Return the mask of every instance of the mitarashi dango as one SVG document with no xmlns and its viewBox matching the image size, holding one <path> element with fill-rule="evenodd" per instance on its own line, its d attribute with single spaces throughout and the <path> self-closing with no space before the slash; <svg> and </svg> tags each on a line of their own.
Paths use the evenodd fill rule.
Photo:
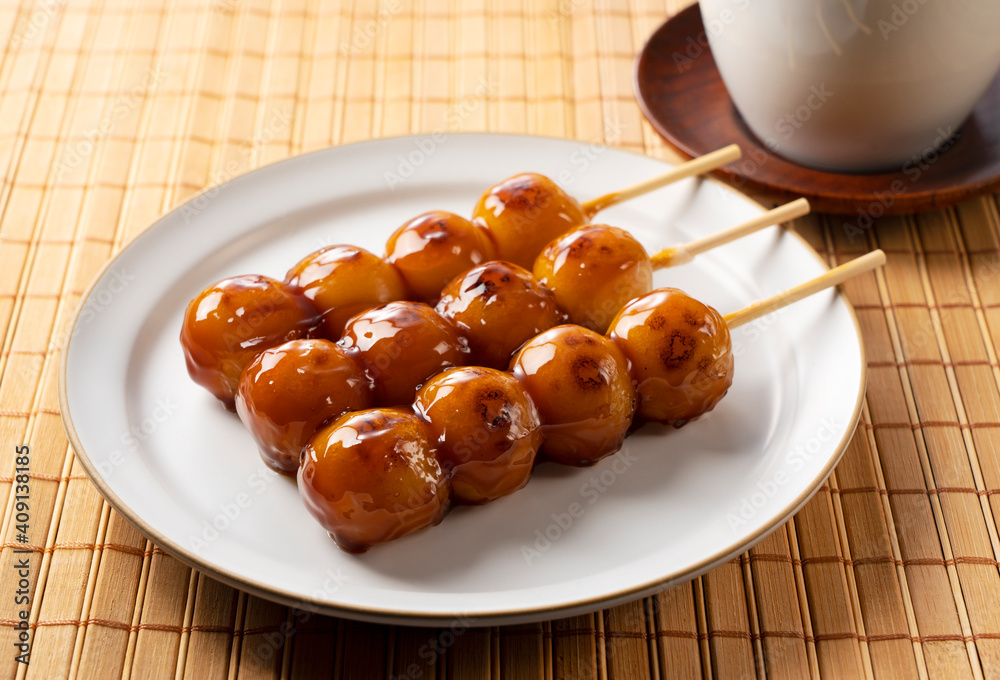
<svg viewBox="0 0 1000 680">
<path fill-rule="evenodd" d="M 370 252 L 355 246 L 338 245 L 323 248 L 308 255 L 289 270 L 285 280 L 295 291 L 308 298 L 318 312 L 322 315 L 327 337 L 335 339 L 340 336 L 347 321 L 353 316 L 376 305 L 408 298 L 408 292 L 402 277 L 395 267 Z"/>
<path fill-rule="evenodd" d="M 307 508 L 342 549 L 354 553 L 364 552 L 374 545 L 397 539 L 419 529 L 435 525 L 441 520 L 449 507 L 450 489 L 447 477 L 437 460 L 430 431 L 426 422 L 409 412 L 397 409 L 379 408 L 345 414 L 319 431 L 305 447 L 298 475 L 298 488 Z"/>
<path fill-rule="evenodd" d="M 534 263 L 534 274 L 540 283 L 552 291 L 558 306 L 568 314 L 570 321 L 601 333 L 606 331 L 610 322 L 626 302 L 651 290 L 652 284 L 653 263 L 643 246 L 626 230 L 606 225 L 586 225 L 570 231 L 548 244 Z"/>
<path fill-rule="evenodd" d="M 236 409 L 241 420 L 254 438 L 264 461 L 272 468 L 286 474 L 294 474 L 299 465 L 301 451 L 308 441 L 324 423 L 346 412 L 370 408 L 373 404 L 371 381 L 358 364 L 333 342 L 325 339 L 306 339 L 290 341 L 262 352 L 243 372 L 236 398 Z"/>
<path fill-rule="evenodd" d="M 456 276 L 479 264 L 494 259 L 494 246 L 489 236 L 483 228 L 456 214 L 444 211 L 432 211 L 420 215 L 405 223 L 390 236 L 386 245 L 386 261 L 397 268 L 415 298 L 428 302 L 435 302 L 439 297 L 444 286 Z"/>
<path fill-rule="evenodd" d="M 589 465 L 620 449 L 630 426 L 636 407 L 636 394 L 628 372 L 626 360 L 617 346 L 606 337 L 577 325 L 563 325 L 551 329 L 532 339 L 519 350 L 511 365 L 514 376 L 520 381 L 538 409 L 542 420 L 542 452 L 550 459 L 569 465 Z"/>
<path fill-rule="evenodd" d="M 382 406 L 409 405 L 413 400 L 417 388 L 434 375 L 447 368 L 467 364 L 469 357 L 468 344 L 451 322 L 423 303 L 399 301 L 372 308 L 354 317 L 348 322 L 339 344 L 352 356 L 359 361 L 373 381 L 376 401 Z"/>
<path fill-rule="evenodd" d="M 459 503 L 478 504 L 494 500 L 518 490 L 528 482 L 541 440 L 540 420 L 537 410 L 516 379 L 508 373 L 481 367 L 464 367 L 447 370 L 435 377 L 421 388 L 416 397 L 414 410 L 427 421 L 436 439 L 439 460 L 446 471 L 450 473 L 454 499 Z"/>
<path fill-rule="evenodd" d="M 530 338 L 564 320 L 565 316 L 558 308 L 551 292 L 538 284 L 531 273 L 516 265 L 507 262 L 495 261 L 478 266 L 457 277 L 446 286 L 436 307 L 437 311 L 454 322 L 469 342 L 474 364 L 503 369 L 508 367 L 512 353 Z"/>
<path fill-rule="evenodd" d="M 639 397 L 638 415 L 645 420 L 680 426 L 711 410 L 726 393 L 731 385 L 734 364 L 729 329 L 725 320 L 717 311 L 676 289 L 663 288 L 640 297 L 627 304 L 612 322 L 609 336 L 628 359 Z"/>
<path fill-rule="evenodd" d="M 225 279 L 206 288 L 188 304 L 183 322 L 180 337 L 189 374 L 194 381 L 205 388 L 232 410 L 241 373 L 260 352 L 289 340 L 310 337 L 318 333 L 319 317 L 308 301 L 296 294 L 282 282 L 261 275 L 246 275 Z"/>
<path fill-rule="evenodd" d="M 489 233 L 496 245 L 496 255 L 498 259 L 509 261 L 527 268 L 532 267 L 535 259 L 545 245 L 562 234 L 589 221 L 577 200 L 568 195 L 551 179 L 537 173 L 523 173 L 511 177 L 487 189 L 478 201 L 473 213 L 473 221 L 483 226 Z"/>
</svg>

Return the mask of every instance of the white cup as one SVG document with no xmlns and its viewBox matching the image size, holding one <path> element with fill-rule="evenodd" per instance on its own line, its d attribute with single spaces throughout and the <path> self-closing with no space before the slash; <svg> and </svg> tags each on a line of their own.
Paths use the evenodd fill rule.
<svg viewBox="0 0 1000 680">
<path fill-rule="evenodd" d="M 873 171 L 897 168 L 944 145 L 961 126 L 1000 68 L 1000 0 L 699 0 L 710 48 L 730 96 L 751 131 L 772 150 L 800 164 L 838 171 Z"/>
</svg>

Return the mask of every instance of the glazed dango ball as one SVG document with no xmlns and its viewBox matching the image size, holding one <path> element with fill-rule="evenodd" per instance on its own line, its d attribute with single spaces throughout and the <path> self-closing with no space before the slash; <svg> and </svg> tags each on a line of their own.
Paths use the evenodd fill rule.
<svg viewBox="0 0 1000 680">
<path fill-rule="evenodd" d="M 511 365 L 514 377 L 520 381 L 538 409 L 542 420 L 542 452 L 549 458 L 561 463 L 580 466 L 589 465 L 620 449 L 633 419 L 637 401 L 625 358 L 616 345 L 607 338 L 588 329 L 573 325 L 563 325 L 549 330 L 528 342 L 518 352 Z"/>
<path fill-rule="evenodd" d="M 606 331 L 611 321 L 626 302 L 651 291 L 653 267 L 647 252 L 639 242 L 625 230 L 605 225 L 587 225 L 570 231 L 547 245 L 534 263 L 534 274 L 541 284 L 553 291 L 557 305 L 566 312 L 572 322 L 602 333 Z"/>
<path fill-rule="evenodd" d="M 332 339 L 340 336 L 347 321 L 356 314 L 377 305 L 406 298 L 408 294 L 404 281 L 396 268 L 370 252 L 354 246 L 337 245 L 326 247 L 312 253 L 291 268 L 284 279 L 294 290 L 307 298 L 322 316 L 327 337 Z"/>
<path fill-rule="evenodd" d="M 676 289 L 663 288 L 629 302 L 612 322 L 609 336 L 627 357 L 639 397 L 638 415 L 647 420 L 680 426 L 711 410 L 727 392 L 732 382 L 733 359 L 729 329 L 724 319 L 717 311 Z"/>
<path fill-rule="evenodd" d="M 309 337 L 316 334 L 320 319 L 308 301 L 297 295 L 285 284 L 265 276 L 247 275 L 226 279 L 208 287 L 189 303 L 184 318 L 180 337 L 189 374 L 194 381 L 205 388 L 232 410 L 240 377 L 244 369 L 261 351 L 290 340 Z"/>
<path fill-rule="evenodd" d="M 400 301 L 375 307 L 354 317 L 349 321 L 339 344 L 362 365 L 373 381 L 376 401 L 383 405 L 408 405 L 413 401 L 417 388 L 434 375 L 447 368 L 467 364 L 469 356 L 468 343 L 459 334 L 455 326 L 426 304 Z"/>
<path fill-rule="evenodd" d="M 508 373 L 481 367 L 463 367 L 445 371 L 423 386 L 417 395 L 413 410 L 428 422 L 438 447 L 438 458 L 445 470 L 451 474 L 453 497 L 457 503 L 478 504 L 494 500 L 522 488 L 529 480 L 541 439 L 540 419 L 537 410 L 516 379 Z"/>
<path fill-rule="evenodd" d="M 522 173 L 509 178 L 488 189 L 480 198 L 473 212 L 473 221 L 487 229 L 497 248 L 496 257 L 528 268 L 532 267 L 535 259 L 545 245 L 562 234 L 589 221 L 576 200 L 567 194 L 549 178 L 535 173 Z"/>
<path fill-rule="evenodd" d="M 539 285 L 532 275 L 521 267 L 506 262 L 494 261 L 476 267 L 457 277 L 445 287 L 436 308 L 440 314 L 452 320 L 469 342 L 474 364 L 503 369 L 508 367 L 512 353 L 530 338 L 564 320 L 565 316 L 557 307 L 552 293 Z"/>
<path fill-rule="evenodd" d="M 298 474 L 298 488 L 307 508 L 343 550 L 354 553 L 366 552 L 373 545 L 397 539 L 419 529 L 435 525 L 440 521 L 449 507 L 450 491 L 448 480 L 437 460 L 427 423 L 411 413 L 396 409 L 378 408 L 346 414 L 318 432 L 305 448 Z"/>
<path fill-rule="evenodd" d="M 291 341 L 263 351 L 243 372 L 236 398 L 236 409 L 241 420 L 255 439 L 265 463 L 279 472 L 293 475 L 298 468 L 302 449 L 323 423 L 347 412 L 371 408 L 373 398 L 371 382 L 360 366 L 339 347 L 327 339 L 306 339 Z"/>
<path fill-rule="evenodd" d="M 436 301 L 445 285 L 458 275 L 479 264 L 494 259 L 494 246 L 485 230 L 462 217 L 446 211 L 432 211 L 420 215 L 404 224 L 391 235 L 386 244 L 386 261 L 397 268 L 416 299 L 431 302 Z"/>
</svg>

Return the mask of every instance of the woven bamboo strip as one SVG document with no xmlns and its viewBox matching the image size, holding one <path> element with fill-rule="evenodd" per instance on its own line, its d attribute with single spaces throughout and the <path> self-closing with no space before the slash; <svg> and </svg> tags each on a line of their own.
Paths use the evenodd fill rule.
<svg viewBox="0 0 1000 680">
<path fill-rule="evenodd" d="M 739 563 L 744 589 L 747 618 L 756 674 L 758 678 L 762 679 L 766 677 L 763 656 L 763 647 L 760 622 L 755 594 L 756 590 L 748 553 L 739 556 Z"/>
<path fill-rule="evenodd" d="M 798 597 L 799 611 L 806 643 L 806 652 L 810 677 L 820 677 L 819 663 L 815 637 L 809 605 L 805 578 L 799 545 L 797 530 L 797 522 L 794 518 L 785 524 L 790 555 L 792 559 L 795 587 Z"/>
<path fill-rule="evenodd" d="M 971 628 L 965 598 L 961 589 L 940 495 L 901 494 L 890 497 L 897 516 L 905 521 L 896 524 L 904 561 L 912 561 L 907 573 L 911 584 L 930 587 L 923 591 L 936 593 L 934 597 L 913 599 L 914 609 L 922 635 L 935 634 L 934 629 L 944 628 L 948 637 L 956 635 L 953 630 L 958 627 L 958 639 L 966 641 L 969 667 L 974 677 L 982 677 L 978 653 L 971 639 Z M 897 452 L 892 459 L 885 459 L 884 473 L 887 487 L 894 489 L 936 489 L 926 442 L 921 432 L 907 433 L 886 428 L 874 430 L 880 447 Z M 918 422 L 909 367 L 903 362 L 891 376 L 878 369 L 872 371 L 879 388 L 880 400 L 870 402 L 874 427 L 888 423 Z M 876 274 L 883 303 L 900 298 L 906 289 L 895 284 L 910 268 L 911 258 L 897 256 L 890 259 L 890 267 Z M 905 361 L 903 351 L 904 343 L 897 320 L 898 314 L 913 308 L 886 308 L 886 329 L 896 362 Z M 950 607 L 944 607 L 943 583 L 933 566 L 938 562 L 945 567 L 955 609 L 955 619 L 948 616 Z M 913 351 L 926 343 L 926 326 L 919 327 L 920 333 L 911 333 L 905 340 L 907 349 Z M 932 648 L 926 650 L 930 672 L 939 665 L 951 667 L 954 654 L 931 658 Z M 880 234 L 880 241 L 905 249 L 905 243 L 890 240 L 900 230 L 886 228 Z M 889 298 L 895 288 L 900 297 Z M 916 302 L 912 297 L 901 301 Z"/>
<path fill-rule="evenodd" d="M 859 644 L 859 633 L 857 629 L 841 549 L 836 530 L 836 522 L 829 491 L 823 488 L 796 517 L 796 530 L 814 637 L 820 674 L 850 677 L 863 677 L 870 670 L 865 666 Z"/>
<path fill-rule="evenodd" d="M 903 588 L 895 568 L 895 559 L 888 536 L 887 521 L 879 515 L 882 507 L 877 498 L 851 495 L 845 499 L 839 492 L 844 485 L 850 488 L 876 486 L 876 477 L 872 468 L 865 430 L 858 430 L 844 454 L 844 459 L 831 476 L 829 484 L 834 493 L 832 500 L 836 514 L 843 553 L 851 561 L 846 573 L 851 592 L 858 631 L 865 637 L 860 647 L 866 667 L 875 675 L 881 675 L 891 670 L 903 677 L 917 677 L 920 673 L 920 665 L 915 656 L 902 595 Z M 870 272 L 843 286 L 846 294 L 862 297 L 874 288 L 874 277 Z M 825 230 L 828 253 L 836 253 L 835 241 L 828 226 Z M 854 255 L 843 256 L 831 255 L 830 265 L 854 259 Z"/>
<path fill-rule="evenodd" d="M 344 621 L 344 652 L 340 672 L 344 678 L 357 678 L 361 680 L 380 680 L 388 675 L 388 664 L 392 662 L 388 655 L 392 648 L 389 643 L 389 627 L 372 624 L 349 621 Z"/>
<path fill-rule="evenodd" d="M 34 645 L 54 651 L 29 669 L 41 677 L 65 677 L 70 671 L 78 628 L 73 622 L 81 619 L 81 613 L 90 594 L 90 588 L 66 591 L 57 587 L 49 588 L 49 584 L 86 582 L 94 571 L 94 563 L 100 559 L 100 549 L 91 548 L 95 536 L 102 536 L 107 518 L 99 513 L 94 513 L 93 508 L 101 509 L 101 503 L 95 488 L 88 481 L 76 479 L 67 483 L 66 497 L 63 501 L 58 532 L 52 532 L 54 539 L 50 562 L 44 584 L 35 621 L 68 621 L 65 625 L 42 626 L 35 629 Z"/>
<path fill-rule="evenodd" d="M 499 643 L 494 628 L 472 628 L 455 638 L 454 644 L 441 655 L 432 655 L 440 676 L 459 679 L 474 678 L 485 676 L 497 677 L 498 655 L 493 653 L 494 645 Z M 441 633 L 437 631 L 425 631 L 424 640 L 421 646 L 428 645 L 432 651 Z"/>
<path fill-rule="evenodd" d="M 980 327 L 984 331 L 987 354 L 991 364 L 996 363 L 996 356 L 1000 353 L 997 333 L 999 318 L 998 310 L 988 308 L 1000 299 L 997 277 L 1000 272 L 1000 259 L 997 235 L 1000 230 L 1000 221 L 995 201 L 985 198 L 961 204 L 958 208 L 957 239 L 967 262 L 966 275 L 976 303 Z M 1000 463 L 995 456 L 981 456 L 985 484 L 991 488 L 1000 487 Z M 1000 445 L 995 439 L 995 434 L 984 430 L 983 435 L 989 435 L 989 441 L 979 445 L 981 451 L 996 451 Z M 989 496 L 995 523 L 1000 511 L 1000 498 Z M 994 381 L 1000 382 L 1000 366 L 993 366 Z"/>
<path fill-rule="evenodd" d="M 694 605 L 694 596 L 691 584 L 681 584 L 656 596 L 657 605 L 653 607 L 654 639 L 658 646 L 659 674 L 661 678 L 696 677 L 701 674 L 699 641 L 697 617 Z"/>
<path fill-rule="evenodd" d="M 16 122 L 8 131 L 15 132 L 3 149 L 4 181 L 0 187 L 0 234 L 22 240 L 25 246 L 7 250 L 8 254 L 3 254 L 4 273 L 1 293 L 24 294 L 25 277 L 35 253 L 32 243 L 41 224 L 35 218 L 35 206 L 40 199 L 37 192 L 15 191 L 14 179 L 17 175 L 41 96 L 42 85 L 49 67 L 51 47 L 55 40 L 62 12 L 53 12 L 43 26 L 28 28 L 29 9 L 25 8 L 9 26 L 11 38 L 6 47 L 0 81 L 12 89 L 22 90 L 22 96 L 3 100 L 0 109 L 4 121 Z M 9 377 L 16 374 L 8 369 L 8 361 L 18 327 L 23 298 L 5 297 L 0 300 L 0 320 L 5 331 L 0 358 L 0 377 L 7 376 L 0 384 L 0 422 L 12 443 L 21 444 L 28 426 L 26 404 L 30 402 L 37 378 L 37 363 L 21 364 L 16 382 Z M 5 471 L 11 469 L 14 461 L 14 447 L 7 444 L 0 453 L 0 463 Z M 2 484 L 5 502 L 9 482 Z M 75 45 L 81 38 L 68 41 Z M 56 130 L 46 130 L 51 136 Z"/>
<path fill-rule="evenodd" d="M 707 630 L 713 673 L 720 678 L 737 677 L 750 677 L 756 674 L 751 633 L 749 623 L 741 567 L 738 559 L 724 564 L 703 576 Z"/>
<path fill-rule="evenodd" d="M 233 633 L 235 628 L 236 602 L 236 591 L 205 575 L 199 575 L 191 619 L 191 628 L 183 670 L 183 678 L 213 680 L 226 678 L 233 644 Z"/>
<path fill-rule="evenodd" d="M 552 676 L 557 677 L 591 679 L 598 678 L 597 662 L 596 631 L 592 614 L 555 620 L 551 622 Z"/>
<path fill-rule="evenodd" d="M 48 453 L 37 471 L 43 502 L 39 601 L 36 643 L 53 653 L 48 665 L 36 665 L 28 677 L 60 674 L 68 663 L 80 678 L 98 672 L 145 674 L 146 668 L 195 677 L 231 676 L 361 672 L 361 658 L 340 636 L 369 634 L 368 642 L 384 650 L 385 673 L 404 673 L 404 659 L 418 659 L 423 632 L 364 627 L 315 616 L 280 643 L 281 658 L 267 667 L 244 638 L 265 638 L 296 618 L 288 608 L 273 608 L 203 577 L 183 578 L 183 567 L 150 547 L 99 501 L 65 451 L 54 404 L 54 352 L 61 329 L 87 281 L 112 250 L 233 157 L 242 160 L 240 169 L 347 137 L 436 129 L 485 71 L 509 74 L 487 105 L 458 120 L 460 129 L 504 129 L 597 138 L 663 155 L 663 147 L 644 125 L 615 137 L 605 125 L 630 107 L 624 62 L 661 17 L 638 1 L 627 11 L 607 5 L 573 4 L 555 23 L 546 18 L 552 4 L 517 8 L 492 0 L 483 8 L 449 3 L 405 12 L 366 48 L 343 59 L 336 44 L 319 47 L 317 35 L 351 37 L 352 29 L 375 16 L 377 3 L 320 10 L 316 4 L 282 8 L 281 16 L 262 4 L 240 8 L 269 38 L 224 49 L 196 29 L 163 45 L 170 63 L 255 61 L 233 88 L 212 84 L 211 65 L 199 79 L 172 81 L 97 145 L 92 155 L 58 183 L 50 183 L 41 164 L 23 165 L 24 157 L 53 157 L 73 142 L 63 133 L 73 116 L 37 117 L 32 110 L 61 111 L 74 93 L 78 114 L 112 106 L 116 90 L 99 80 L 82 80 L 76 88 L 42 77 L 58 60 L 124 82 L 158 53 L 130 39 L 126 51 L 107 39 L 81 53 L 42 31 L 24 52 L 7 49 L 0 65 L 9 132 L 0 134 L 0 151 L 12 169 L 2 189 L 0 236 L 3 240 L 0 309 L 5 326 L 0 401 L 5 435 L 46 447 Z M 824 674 L 910 672 L 930 677 L 991 675 L 996 667 L 996 582 L 998 477 L 997 446 L 1000 300 L 995 283 L 998 224 L 995 200 L 987 198 L 913 221 L 881 220 L 877 237 L 894 259 L 876 285 L 849 284 L 846 292 L 858 305 L 870 362 L 870 401 L 861 430 L 828 487 L 796 520 L 752 551 L 748 559 L 662 596 L 570 622 L 466 633 L 441 657 L 441 671 L 454 678 L 532 670 L 532 675 L 616 676 L 628 670 L 673 678 L 669 670 L 698 666 L 707 677 L 750 659 L 753 674 L 792 675 L 807 667 Z M 284 106 L 293 110 L 289 132 L 240 155 L 237 140 L 253 138 Z M 171 21 L 210 28 L 227 22 L 194 5 L 178 8 Z M 729 630 L 717 620 L 718 604 L 741 592 L 746 607 Z M 101 20 L 157 20 L 159 10 L 130 12 L 114 4 Z M 831 226 L 839 260 L 867 246 L 848 242 Z M 10 31 L 33 10 L 22 4 L 0 20 Z M 41 275 L 40 262 L 62 263 L 63 280 Z M 742 639 L 749 652 L 720 652 L 720 640 Z M 59 588 L 75 574 L 93 584 L 83 591 Z M 183 121 L 195 118 L 220 121 L 203 129 Z M 307 12 L 319 17 L 308 34 Z M 204 669 L 192 659 L 211 657 Z"/>
<path fill-rule="evenodd" d="M 245 617 L 241 625 L 242 636 L 236 642 L 239 646 L 238 666 L 231 667 L 231 677 L 258 679 L 276 678 L 280 676 L 284 656 L 283 649 L 287 641 L 287 636 L 280 626 L 287 620 L 287 608 L 283 606 L 252 596 L 246 596 L 246 604 Z"/>
<path fill-rule="evenodd" d="M 94 611 L 94 603 L 104 592 L 98 577 L 101 564 L 113 574 L 124 565 L 116 564 L 116 559 L 102 560 L 104 551 L 96 552 L 87 580 L 88 587 L 79 618 L 83 620 L 90 620 Z M 81 210 L 83 224 L 94 224 L 87 221 L 86 217 L 100 217 L 100 210 L 114 211 L 117 216 L 117 208 L 114 203 L 120 196 L 101 196 L 101 189 L 88 192 Z M 87 652 L 86 635 L 89 626 L 81 626 L 77 633 L 72 654 L 73 664 L 71 676 L 77 676 L 82 665 L 90 666 Z M 116 155 L 109 147 L 98 149 L 98 155 L 89 176 L 97 176 L 100 171 L 115 173 L 118 167 Z M 155 28 L 163 17 L 137 15 L 130 38 L 135 40 L 149 31 L 155 35 Z M 92 511 L 99 511 L 102 521 L 94 543 L 103 543 L 108 536 L 107 525 L 122 521 L 104 504 L 103 508 L 96 504 Z M 84 250 L 82 262 L 89 264 L 74 269 L 81 278 L 93 276 L 93 268 L 101 263 L 96 258 L 97 253 Z M 147 72 L 153 60 L 151 56 L 129 61 L 122 72 L 121 83 L 130 82 L 130 69 L 142 67 L 141 73 Z M 96 224 L 112 226 L 117 223 L 116 217 L 105 220 L 97 219 Z M 116 127 L 135 128 L 137 124 L 131 124 L 127 116 L 124 121 L 119 121 Z M 104 633 L 97 630 L 89 642 L 105 639 Z M 98 654 L 95 663 L 107 663 Z M 142 115 L 132 115 L 130 120 L 135 121 Z M 113 239 L 109 238 L 102 242 L 110 245 Z M 108 102 L 109 109 L 116 103 Z M 117 659 L 111 657 L 110 661 L 114 663 Z M 117 612 L 113 616 L 125 615 Z M 94 259 L 93 265 L 87 262 Z M 104 246 L 106 258 L 107 246 Z"/>
<path fill-rule="evenodd" d="M 859 428 L 840 465 L 833 475 L 832 486 L 836 486 L 841 504 L 847 511 L 846 515 L 858 529 L 842 535 L 845 545 L 853 546 L 856 541 L 859 549 L 869 551 L 854 562 L 865 562 L 866 571 L 879 570 L 876 574 L 860 574 L 862 586 L 872 593 L 899 593 L 898 604 L 889 600 L 891 608 L 869 606 L 868 596 L 861 597 L 861 608 L 870 628 L 869 634 L 891 644 L 889 655 L 873 651 L 875 671 L 881 667 L 911 669 L 901 645 L 891 641 L 905 634 L 912 640 L 915 670 L 922 677 L 926 677 L 926 666 L 900 550 L 897 539 L 895 522 L 887 496 L 878 491 L 886 487 L 878 461 L 880 457 L 871 427 L 865 427 L 872 419 L 866 402 Z M 844 289 L 855 304 L 866 306 L 877 305 L 877 287 L 861 279 L 846 283 Z M 845 261 L 855 258 L 860 250 L 847 242 L 840 232 L 828 230 L 830 251 L 839 253 L 838 258 Z M 856 511 L 852 511 L 851 502 L 845 502 L 844 489 L 873 489 L 862 495 Z M 869 363 L 879 363 L 892 347 L 884 346 L 876 350 L 868 346 Z M 894 566 L 894 576 L 876 566 L 888 556 Z M 880 525 L 872 524 L 880 519 L 871 502 L 877 503 L 882 511 Z M 857 532 L 866 530 L 864 542 L 854 538 Z M 890 613 L 891 625 L 885 626 L 883 620 L 885 613 Z M 872 582 L 873 577 L 881 577 L 881 581 Z"/>
<path fill-rule="evenodd" d="M 16 441 L 5 441 L 3 458 L 12 464 L 15 445 L 28 441 L 50 440 L 51 448 L 32 451 L 31 471 L 36 477 L 32 480 L 30 496 L 31 526 L 27 531 L 17 528 L 14 521 L 14 494 L 5 505 L 2 536 L 5 547 L 0 562 L 8 574 L 12 573 L 15 562 L 27 555 L 14 552 L 22 540 L 40 549 L 27 557 L 33 582 L 29 588 L 31 621 L 37 621 L 51 558 L 52 545 L 66 491 L 66 480 L 71 462 L 65 457 L 65 439 L 51 423 L 52 414 L 38 414 L 37 409 L 43 397 L 45 381 L 44 362 L 27 371 L 17 364 L 25 355 L 16 355 L 2 367 L 8 376 L 16 370 L 21 389 L 16 397 L 24 404 L 30 404 L 31 417 L 27 420 L 24 438 Z M 41 309 L 26 301 L 12 312 L 17 322 L 37 319 L 39 333 L 23 333 L 21 327 L 8 329 L 5 345 L 12 350 L 26 350 L 45 342 L 42 333 L 52 326 L 57 306 Z M 61 59 L 49 59 L 46 63 L 64 92 L 80 86 L 82 65 L 74 56 L 67 55 Z M 57 109 L 33 116 L 30 129 L 48 130 L 65 139 L 74 112 L 71 107 Z M 88 25 L 86 13 L 62 22 L 53 21 L 52 29 L 81 52 L 86 50 L 85 29 Z M 39 247 L 33 245 L 28 250 L 19 285 L 21 291 L 32 292 L 50 284 L 40 284 L 37 266 Z M 34 235 L 52 231 L 51 213 L 43 195 L 32 223 Z M 8 658 L 1 661 L 3 671 L 24 677 L 27 669 Z M 13 602 L 17 579 L 3 579 L 2 591 L 5 602 Z M 36 147 L 25 141 L 24 153 L 51 151 L 55 153 L 56 145 Z M 39 89 L 37 101 L 39 109 L 49 101 L 44 88 Z M 55 176 L 46 173 L 45 182 L 51 183 Z M 12 191 L 9 197 L 14 198 L 19 192 Z"/>
<path fill-rule="evenodd" d="M 759 622 L 762 650 L 759 659 L 766 662 L 768 677 L 802 678 L 809 674 L 805 634 L 800 612 L 792 560 L 786 531 L 778 531 L 767 538 L 750 551 L 746 566 L 752 570 L 754 587 L 750 596 L 754 602 Z"/>
<path fill-rule="evenodd" d="M 649 678 L 651 671 L 647 653 L 647 630 L 645 600 L 638 600 L 603 611 L 603 633 L 607 673 L 609 677 Z"/>
<path fill-rule="evenodd" d="M 982 513 L 983 532 L 956 533 L 956 547 L 961 554 L 973 554 L 981 559 L 993 559 L 993 564 L 964 564 L 959 566 L 959 572 L 965 582 L 975 583 L 971 591 L 975 596 L 969 604 L 970 621 L 974 632 L 997 629 L 1000 606 L 1000 576 L 995 568 L 1000 555 L 995 522 L 985 494 L 962 494 L 978 506 Z M 947 254 L 936 256 L 923 251 L 932 249 L 933 239 L 928 247 L 923 243 L 935 237 L 934 232 L 922 227 L 914 237 L 920 256 L 922 282 L 929 301 L 970 298 L 955 257 Z M 983 346 L 975 342 L 983 337 L 971 309 L 947 309 L 942 306 L 932 317 L 943 361 L 950 361 L 952 350 L 961 354 L 958 358 L 969 358 L 971 351 L 985 354 Z M 993 383 L 992 372 L 982 367 L 957 368 L 944 366 L 959 424 L 969 424 L 962 395 L 990 420 L 996 422 L 996 415 L 1000 410 L 995 401 L 991 404 L 982 385 Z M 1000 640 L 981 639 L 976 642 L 984 674 L 990 676 L 1000 672 Z M 979 492 L 985 491 L 978 453 L 969 428 L 963 428 L 961 433 L 972 477 Z M 932 281 L 927 272 L 930 259 L 947 259 L 947 266 L 936 266 L 939 281 Z M 945 227 L 936 235 L 952 244 L 949 231 Z M 961 330 L 960 337 L 947 337 L 945 328 Z M 984 372 L 977 383 L 972 376 L 977 372 Z M 975 523 L 970 528 L 979 528 Z M 953 348 L 949 349 L 949 339 Z"/>
</svg>

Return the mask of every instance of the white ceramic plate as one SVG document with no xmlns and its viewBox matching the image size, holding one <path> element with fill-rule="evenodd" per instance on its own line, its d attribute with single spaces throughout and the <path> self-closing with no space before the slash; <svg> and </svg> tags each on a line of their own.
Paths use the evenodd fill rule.
<svg viewBox="0 0 1000 680">
<path fill-rule="evenodd" d="M 67 432 L 88 473 L 108 501 L 152 540 L 181 559 L 233 585 L 280 601 L 357 619 L 430 625 L 459 619 L 467 626 L 547 619 L 591 610 L 635 598 L 691 578 L 745 550 L 792 515 L 825 480 L 855 429 L 865 380 L 865 366 L 855 315 L 845 300 L 830 290 L 734 332 L 735 382 L 727 397 L 709 415 L 679 430 L 646 427 L 627 439 L 623 451 L 586 470 L 543 464 L 525 489 L 485 507 L 456 509 L 440 525 L 355 557 L 340 551 L 302 506 L 293 481 L 268 472 L 238 419 L 188 378 L 178 338 L 184 306 L 206 285 L 233 274 L 262 273 L 278 278 L 303 255 L 329 243 L 351 243 L 381 253 L 388 234 L 406 219 L 432 208 L 468 214 L 484 188 L 516 172 L 531 170 L 550 176 L 583 200 L 666 170 L 665 163 L 622 151 L 564 140 L 508 135 L 443 135 L 386 139 L 333 148 L 264 167 L 200 195 L 158 221 L 111 262 L 86 296 L 62 361 L 61 404 Z M 656 284 L 679 287 L 726 313 L 823 272 L 824 265 L 798 237 L 775 227 L 700 257 L 692 264 L 656 274 Z M 763 208 L 731 189 L 712 181 L 687 180 L 611 209 L 598 220 L 628 228 L 652 251 L 721 229 L 759 214 Z"/>
</svg>

